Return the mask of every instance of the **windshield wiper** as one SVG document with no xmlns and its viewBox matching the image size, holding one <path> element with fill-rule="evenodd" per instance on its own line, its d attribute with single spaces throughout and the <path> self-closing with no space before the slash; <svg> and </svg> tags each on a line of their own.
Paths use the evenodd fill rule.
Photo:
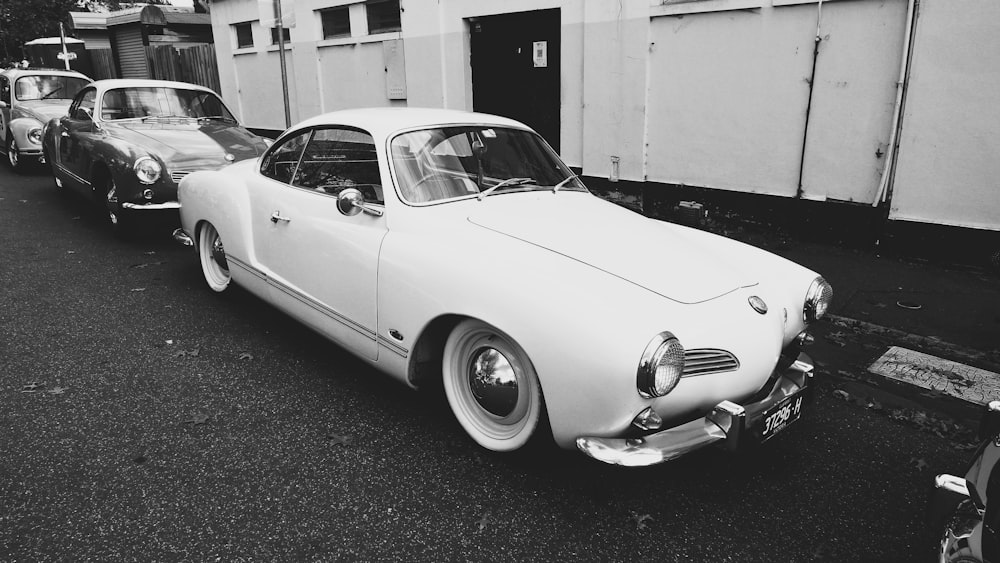
<svg viewBox="0 0 1000 563">
<path fill-rule="evenodd" d="M 563 187 L 568 183 L 573 180 L 578 179 L 578 176 L 575 174 L 571 174 L 570 176 L 561 181 L 553 187 L 553 193 L 557 193 L 559 189 Z"/>
<path fill-rule="evenodd" d="M 43 99 L 48 99 L 50 96 L 63 89 L 61 86 L 57 87 L 43 95 L 40 99 L 45 100 Z"/>
<path fill-rule="evenodd" d="M 500 182 L 481 192 L 478 196 L 478 200 L 481 201 L 490 194 L 496 190 L 502 187 L 517 185 L 521 185 L 529 183 L 535 183 L 535 180 L 531 178 L 521 177 L 515 177 L 513 178 L 509 178 Z"/>
</svg>

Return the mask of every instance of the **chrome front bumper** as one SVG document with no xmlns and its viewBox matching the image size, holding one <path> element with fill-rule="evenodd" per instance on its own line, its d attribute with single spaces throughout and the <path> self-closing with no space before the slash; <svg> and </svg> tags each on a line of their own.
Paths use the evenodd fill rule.
<svg viewBox="0 0 1000 563">
<path fill-rule="evenodd" d="M 742 405 L 727 401 L 720 402 L 703 418 L 639 438 L 619 438 L 579 437 L 576 442 L 578 449 L 599 461 L 626 466 L 645 466 L 668 461 L 717 442 L 723 442 L 728 449 L 735 450 L 742 440 L 756 440 L 751 431 L 760 426 L 764 412 L 784 399 L 802 390 L 810 390 L 814 370 L 811 358 L 801 353 L 797 360 L 776 378 L 768 395 L 760 401 Z"/>
<path fill-rule="evenodd" d="M 181 205 L 178 201 L 174 201 L 172 202 L 167 202 L 156 204 L 138 204 L 130 202 L 121 203 L 121 207 L 130 210 L 159 210 L 180 209 Z"/>
</svg>

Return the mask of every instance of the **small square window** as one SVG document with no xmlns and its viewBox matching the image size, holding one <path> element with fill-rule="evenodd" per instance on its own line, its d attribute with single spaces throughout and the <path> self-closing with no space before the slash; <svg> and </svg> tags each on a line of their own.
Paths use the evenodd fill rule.
<svg viewBox="0 0 1000 563">
<path fill-rule="evenodd" d="M 270 28 L 271 38 L 271 45 L 279 45 L 278 29 L 276 28 Z M 282 28 L 283 34 L 283 39 L 285 44 L 288 45 L 290 42 L 290 33 L 289 28 Z"/>
<path fill-rule="evenodd" d="M 233 25 L 236 37 L 236 48 L 250 48 L 254 47 L 251 25 L 250 21 Z"/>
<path fill-rule="evenodd" d="M 349 6 L 344 6 L 320 11 L 324 39 L 340 37 L 349 37 L 351 33 Z"/>
<path fill-rule="evenodd" d="M 366 8 L 368 24 L 368 33 L 372 34 L 401 31 L 401 21 L 399 0 L 369 0 L 366 4 Z"/>
</svg>

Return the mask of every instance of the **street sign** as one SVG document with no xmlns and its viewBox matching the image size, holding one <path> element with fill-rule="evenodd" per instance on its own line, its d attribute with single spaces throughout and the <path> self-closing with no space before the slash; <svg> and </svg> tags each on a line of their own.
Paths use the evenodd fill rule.
<svg viewBox="0 0 1000 563">
<path fill-rule="evenodd" d="M 57 59 L 68 61 L 77 59 L 77 54 L 73 52 L 61 52 L 56 55 Z"/>
</svg>

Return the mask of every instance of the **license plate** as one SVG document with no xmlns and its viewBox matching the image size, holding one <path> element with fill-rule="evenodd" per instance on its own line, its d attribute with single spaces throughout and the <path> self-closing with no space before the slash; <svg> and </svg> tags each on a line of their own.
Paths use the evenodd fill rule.
<svg viewBox="0 0 1000 563">
<path fill-rule="evenodd" d="M 762 418 L 762 423 L 761 440 L 764 441 L 772 437 L 800 418 L 803 405 L 803 398 L 801 393 L 796 393 L 784 399 L 777 404 L 766 410 Z"/>
</svg>

